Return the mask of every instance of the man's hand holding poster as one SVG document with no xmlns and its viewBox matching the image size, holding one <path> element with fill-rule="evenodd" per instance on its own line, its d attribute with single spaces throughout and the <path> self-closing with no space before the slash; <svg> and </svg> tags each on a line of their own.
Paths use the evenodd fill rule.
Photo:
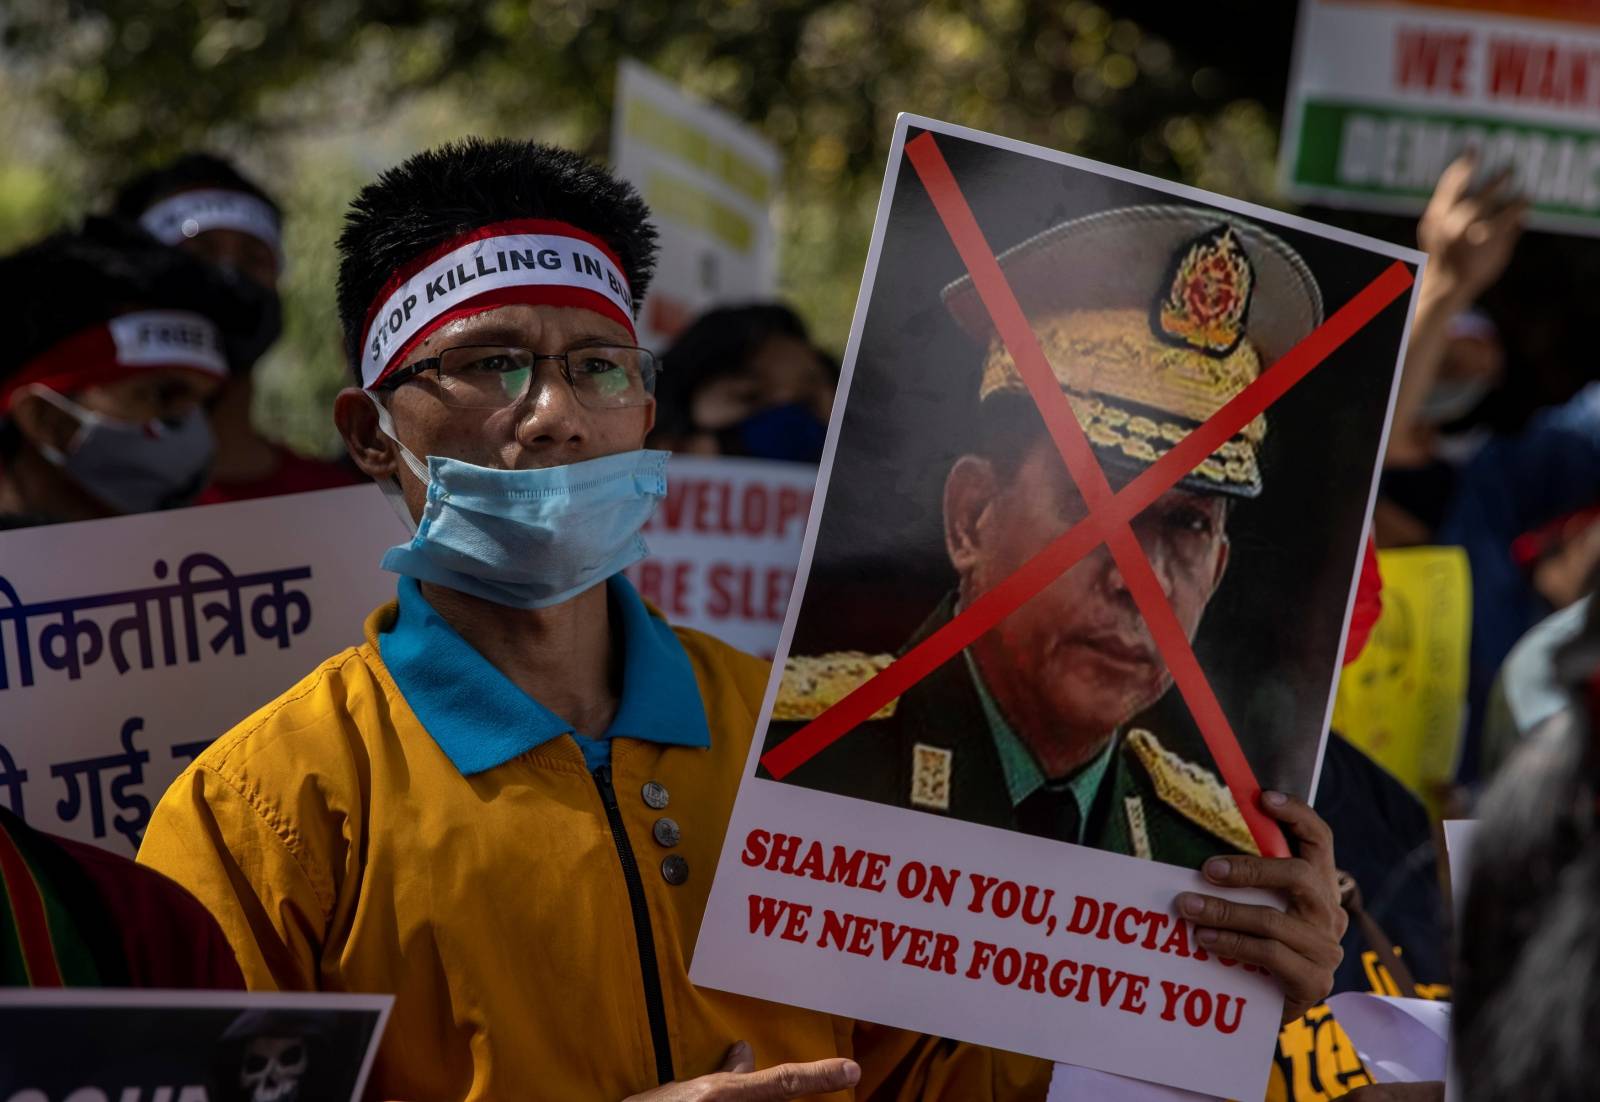
<svg viewBox="0 0 1600 1102">
<path fill-rule="evenodd" d="M 1294 1002 L 1297 962 L 1267 970 L 1205 948 L 1253 949 L 1189 921 L 1175 905 L 1184 890 L 1283 908 L 1279 893 L 1220 889 L 1297 848 L 1303 861 L 1274 863 L 1262 887 L 1291 889 L 1282 933 L 1338 907 L 1282 878 L 1331 879 L 1332 849 L 1296 799 L 1274 810 L 1260 800 L 1263 787 L 1306 799 L 1313 792 L 1380 446 L 1402 350 L 1418 254 L 1230 200 L 941 123 L 900 119 L 801 565 L 753 750 L 722 854 L 691 974 L 697 983 L 1230 1097 L 1260 1096 L 1286 991 Z M 1196 875 L 1211 858 L 1233 858 L 1230 875 Z"/>
</svg>

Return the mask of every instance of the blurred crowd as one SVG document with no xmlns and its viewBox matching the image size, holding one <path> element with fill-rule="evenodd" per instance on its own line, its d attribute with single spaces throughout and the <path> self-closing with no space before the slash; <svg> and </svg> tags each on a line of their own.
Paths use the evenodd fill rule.
<svg viewBox="0 0 1600 1102">
<path fill-rule="evenodd" d="M 1597 758 L 1589 714 L 1600 702 L 1600 621 L 1590 607 L 1600 555 L 1600 382 L 1539 413 L 1514 435 L 1488 428 L 1498 385 L 1519 363 L 1481 299 L 1503 274 L 1522 235 L 1526 204 L 1466 157 L 1446 171 L 1416 229 L 1426 256 L 1371 525 L 1377 548 L 1461 547 L 1472 579 L 1468 676 L 1455 784 L 1438 806 L 1483 819 L 1471 890 L 1452 917 L 1436 815 L 1352 742 L 1333 737 L 1316 806 L 1333 828 L 1351 924 L 1335 989 L 1455 999 L 1458 1046 L 1470 1098 L 1571 1098 L 1589 1093 L 1600 1059 L 1590 1041 L 1600 992 L 1600 938 L 1590 917 L 1600 901 L 1600 840 L 1595 837 Z M 11 338 L 0 352 L 0 528 L 19 528 L 338 487 L 366 480 L 350 459 L 296 455 L 252 417 L 252 370 L 283 328 L 278 286 L 286 265 L 281 210 L 271 195 L 223 159 L 197 152 L 127 181 L 104 210 L 0 259 L 0 300 L 7 304 Z M 662 353 L 651 446 L 689 454 L 819 462 L 841 369 L 790 307 L 775 301 L 722 305 L 689 324 Z M 99 978 L 166 986 L 237 985 L 240 977 L 194 907 L 129 867 L 64 846 L 63 881 L 73 860 L 95 869 L 80 936 L 125 941 Z M 1272 1093 L 1286 1099 L 1337 1098 L 1371 1083 L 1345 1038 L 1329 1034 L 1325 1006 L 1283 1029 Z M 203 933 L 137 945 L 125 931 L 160 927 Z M 107 934 L 104 914 L 145 914 Z M 0 825 L 21 838 L 28 830 L 0 809 Z M 1366 594 L 1382 602 L 1381 580 L 1369 571 Z"/>
</svg>

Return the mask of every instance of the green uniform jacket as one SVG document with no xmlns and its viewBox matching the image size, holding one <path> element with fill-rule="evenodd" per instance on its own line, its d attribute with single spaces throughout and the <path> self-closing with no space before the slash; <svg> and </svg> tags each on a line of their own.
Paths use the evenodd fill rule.
<svg viewBox="0 0 1600 1102">
<path fill-rule="evenodd" d="M 890 714 L 877 715 L 784 777 L 785 781 L 820 790 L 1007 829 L 1019 829 L 1000 759 L 967 663 L 952 659 L 901 697 Z M 1229 792 L 1209 769 L 1176 756 L 1147 731 L 1123 732 L 1086 818 L 1085 845 L 1196 869 L 1210 855 L 1258 851 Z M 851 652 L 797 660 L 791 657 L 765 746 L 770 750 L 887 664 L 892 658 Z M 951 620 L 954 600 L 946 600 L 908 643 L 906 650 Z"/>
</svg>

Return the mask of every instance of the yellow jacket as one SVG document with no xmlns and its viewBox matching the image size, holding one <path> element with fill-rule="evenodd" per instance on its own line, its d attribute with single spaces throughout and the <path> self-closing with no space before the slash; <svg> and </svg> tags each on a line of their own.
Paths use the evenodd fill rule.
<svg viewBox="0 0 1600 1102">
<path fill-rule="evenodd" d="M 339 654 L 216 742 L 176 780 L 154 813 L 139 858 L 196 894 L 222 924 L 251 989 L 392 992 L 397 999 L 368 1088 L 373 1097 L 421 1099 L 502 1098 L 619 1099 L 656 1085 L 658 1069 L 629 893 L 602 793 L 571 735 L 561 735 L 488 771 L 463 775 L 419 721 L 380 656 L 378 637 L 397 615 L 393 602 L 368 617 L 364 644 Z M 715 1071 L 732 1042 L 748 1040 L 760 1065 L 854 1054 L 863 1064 L 862 1092 L 879 1085 L 886 1096 L 1041 1098 L 1040 1065 L 887 1030 L 860 1030 L 832 1016 L 693 987 L 687 969 L 767 678 L 767 665 L 694 631 L 674 629 L 695 673 L 711 734 L 709 749 L 616 738 L 611 745 L 614 803 L 635 852 L 653 939 L 672 1068 L 679 1080 Z M 652 829 L 664 813 L 676 820 L 682 837 L 669 851 L 687 862 L 687 879 L 669 883 Z M 640 795 L 649 781 L 667 790 L 671 810 L 653 809 Z"/>
</svg>

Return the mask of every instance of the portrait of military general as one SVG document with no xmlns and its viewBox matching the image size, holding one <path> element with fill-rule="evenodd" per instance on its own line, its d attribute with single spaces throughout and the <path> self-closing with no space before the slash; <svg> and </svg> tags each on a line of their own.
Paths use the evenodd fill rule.
<svg viewBox="0 0 1600 1102">
<path fill-rule="evenodd" d="M 971 606 L 1088 515 L 1086 506 L 983 300 L 913 172 L 901 172 L 842 394 L 842 414 L 811 559 L 802 582 L 764 747 L 775 747 Z M 1103 544 L 898 698 L 782 779 L 832 793 L 1193 868 L 1217 853 L 1254 852 L 1255 845 L 1116 562 Z M 1187 195 L 1001 149 L 944 139 L 954 173 L 1112 490 L 1120 490 L 1304 340 L 1391 261 L 1350 241 L 1208 205 Z M 1132 520 L 1132 530 L 1261 783 L 1306 796 L 1313 786 L 1404 319 L 1402 307 L 1385 311 L 1294 390 L 1242 427 Z"/>
</svg>

